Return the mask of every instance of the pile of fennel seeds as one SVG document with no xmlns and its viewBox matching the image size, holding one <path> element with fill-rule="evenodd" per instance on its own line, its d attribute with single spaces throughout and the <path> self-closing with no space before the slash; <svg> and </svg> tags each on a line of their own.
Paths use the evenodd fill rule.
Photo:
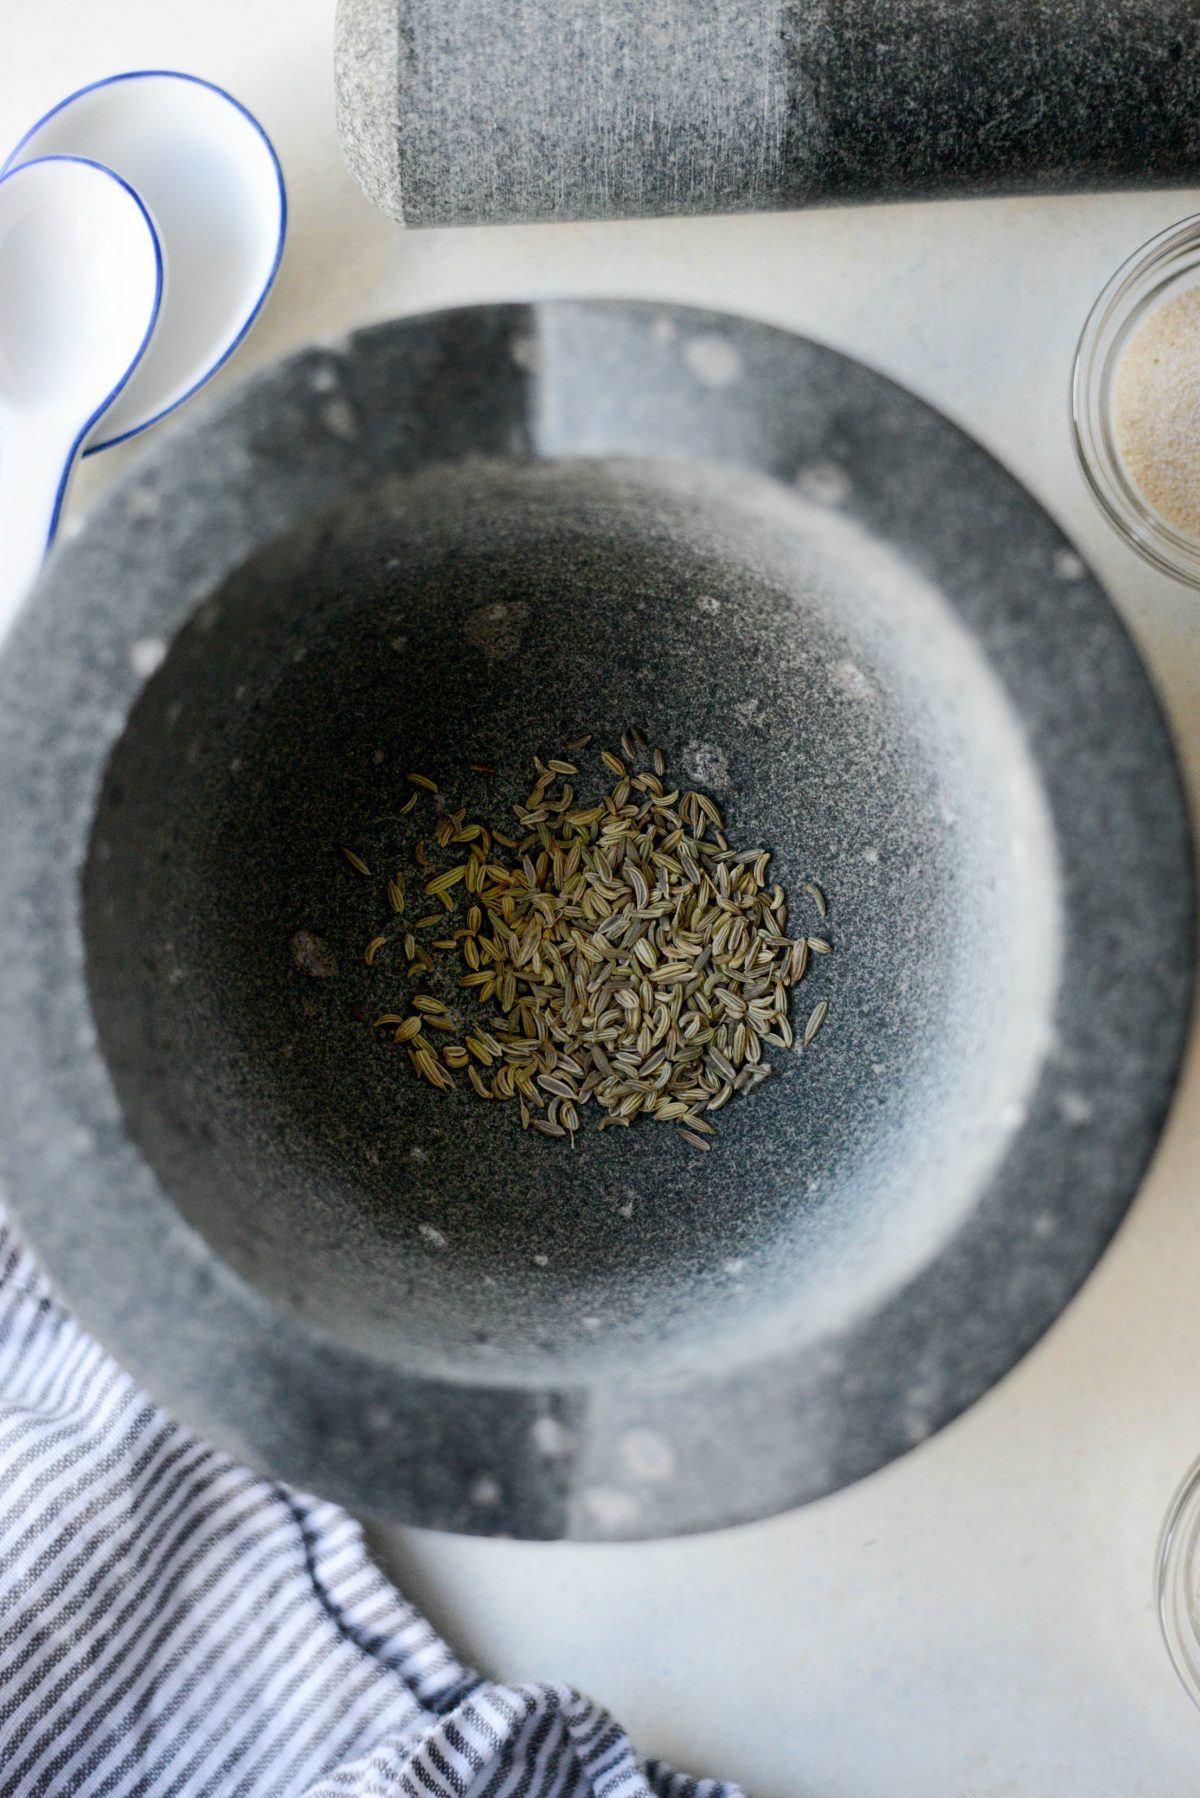
<svg viewBox="0 0 1200 1798">
<path fill-rule="evenodd" d="M 404 971 L 415 987 L 404 1010 L 378 1015 L 373 1027 L 392 1029 L 417 1078 L 442 1092 L 466 1083 L 482 1101 L 515 1102 L 523 1128 L 573 1142 L 587 1105 L 601 1109 L 600 1130 L 645 1118 L 676 1126 L 688 1145 L 706 1152 L 715 1133 L 712 1117 L 737 1093 L 749 1093 L 772 1074 L 766 1051 L 795 1047 L 789 993 L 833 946 L 823 935 L 789 935 L 787 895 L 769 878 L 770 851 L 732 847 L 718 805 L 705 793 L 667 786 L 664 757 L 633 727 L 622 737 L 620 754 L 600 752 L 612 788 L 595 804 L 579 804 L 573 784 L 591 737 L 579 737 L 546 763 L 535 757 L 533 791 L 512 807 L 517 829 L 508 833 L 449 805 L 434 780 L 410 773 L 413 792 L 401 811 L 421 827 L 417 805 L 439 808 L 435 825 L 412 845 L 411 866 L 385 876 L 390 919 L 364 947 L 366 964 Z M 443 957 L 453 957 L 462 999 L 476 1002 L 469 1026 L 444 1001 L 419 988 Z M 829 1002 L 821 997 L 808 1013 L 799 1042 L 808 1048 L 825 1020 Z M 376 878 L 363 854 L 344 846 L 345 860 L 362 878 Z M 821 887 L 809 883 L 804 893 L 822 920 L 828 911 Z"/>
</svg>

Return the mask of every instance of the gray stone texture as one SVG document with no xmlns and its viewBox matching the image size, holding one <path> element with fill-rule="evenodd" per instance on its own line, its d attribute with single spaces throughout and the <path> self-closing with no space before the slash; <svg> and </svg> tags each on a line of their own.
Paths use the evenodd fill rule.
<svg viewBox="0 0 1200 1798">
<path fill-rule="evenodd" d="M 1137 1186 L 1166 1112 L 1189 1016 L 1193 915 L 1189 832 L 1172 752 L 1145 672 L 1103 594 L 1037 504 L 974 443 L 903 390 L 847 359 L 782 331 L 700 312 L 613 302 L 477 308 L 394 323 L 292 357 L 151 449 L 52 559 L 0 656 L 0 1161 L 14 1216 L 68 1302 L 149 1389 L 205 1433 L 264 1470 L 367 1511 L 449 1529 L 548 1536 L 649 1536 L 752 1519 L 837 1489 L 911 1448 L 986 1390 L 1054 1320 L 1102 1251 Z M 769 846 L 801 921 L 805 879 L 828 890 L 834 955 L 816 962 L 795 1009 L 829 998 L 825 1030 L 755 1095 L 727 1106 L 708 1157 L 650 1125 L 562 1144 L 522 1134 L 511 1109 L 421 1087 L 373 1016 L 408 990 L 396 968 L 363 966 L 361 946 L 387 920 L 382 872 L 409 854 L 406 771 L 418 767 L 485 813 L 523 787 L 531 758 L 588 729 L 609 741 L 635 720 L 724 805 L 735 842 Z M 364 882 L 339 853 L 349 841 L 379 875 Z"/>
<path fill-rule="evenodd" d="M 339 124 L 348 161 L 372 199 L 393 217 L 418 226 L 743 211 L 848 201 L 1192 183 L 1200 172 L 1200 16 L 1193 0 L 571 0 L 338 0 L 336 67 Z"/>
</svg>

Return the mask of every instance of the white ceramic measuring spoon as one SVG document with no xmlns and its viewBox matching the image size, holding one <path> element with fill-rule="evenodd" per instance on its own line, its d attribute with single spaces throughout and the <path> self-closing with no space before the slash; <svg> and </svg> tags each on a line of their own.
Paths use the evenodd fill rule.
<svg viewBox="0 0 1200 1798">
<path fill-rule="evenodd" d="M 34 580 L 55 533 L 74 462 L 84 438 L 121 389 L 150 340 L 162 301 L 163 265 L 155 230 L 137 194 L 109 170 L 84 159 L 53 157 L 27 164 L 0 180 L 0 636 Z"/>
<path fill-rule="evenodd" d="M 145 70 L 109 76 L 66 97 L 28 131 L 3 165 L 7 170 L 55 153 L 97 160 L 131 184 L 146 205 L 158 233 L 168 273 L 168 294 L 153 342 L 129 384 L 91 433 L 84 453 L 110 446 L 146 428 L 184 401 L 229 358 L 251 327 L 279 270 L 286 228 L 286 197 L 279 162 L 263 127 L 238 100 L 211 82 L 179 71 Z"/>
</svg>

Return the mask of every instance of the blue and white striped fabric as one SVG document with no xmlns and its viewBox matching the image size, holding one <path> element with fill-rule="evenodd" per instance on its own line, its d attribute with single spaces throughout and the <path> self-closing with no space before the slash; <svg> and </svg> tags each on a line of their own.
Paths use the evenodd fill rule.
<svg viewBox="0 0 1200 1798">
<path fill-rule="evenodd" d="M 192 1437 L 156 1407 L 58 1305 L 29 1257 L 0 1216 L 0 1794 L 134 1798 L 675 1798 L 741 1798 L 738 1788 L 637 1760 L 624 1733 L 601 1708 L 565 1685 L 492 1685 L 466 1669 L 367 1557 L 359 1526 L 338 1508 L 264 1481 Z"/>
</svg>

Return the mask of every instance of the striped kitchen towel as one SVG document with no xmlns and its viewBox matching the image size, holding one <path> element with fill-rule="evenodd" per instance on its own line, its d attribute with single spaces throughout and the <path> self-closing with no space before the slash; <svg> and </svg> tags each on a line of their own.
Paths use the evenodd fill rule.
<svg viewBox="0 0 1200 1798">
<path fill-rule="evenodd" d="M 358 1524 L 336 1507 L 259 1478 L 190 1435 L 155 1406 L 58 1305 L 32 1261 L 0 1217 L 0 1794 L 135 1798 L 651 1798 L 740 1798 L 739 1788 L 638 1760 L 622 1730 L 601 1708 L 566 1685 L 494 1685 L 463 1667 L 424 1619 L 400 1597 L 368 1557 Z"/>
</svg>

